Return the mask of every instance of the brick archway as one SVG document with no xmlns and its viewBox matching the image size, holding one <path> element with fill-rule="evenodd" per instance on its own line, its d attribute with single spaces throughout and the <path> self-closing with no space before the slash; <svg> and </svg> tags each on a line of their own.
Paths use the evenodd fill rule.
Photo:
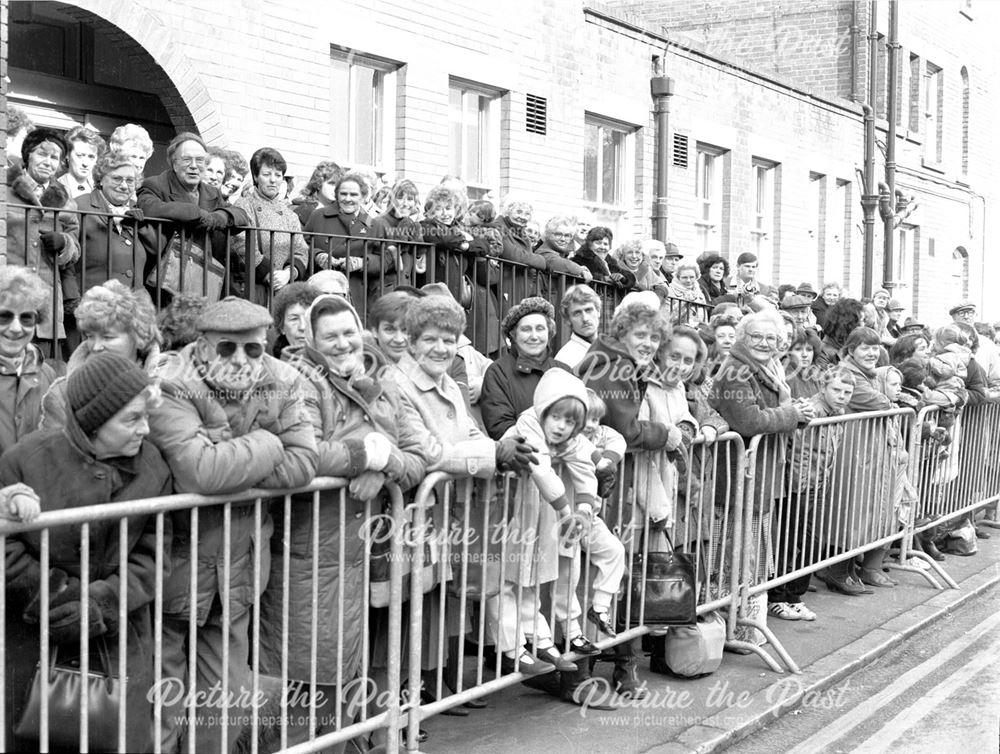
<svg viewBox="0 0 1000 754">
<path fill-rule="evenodd" d="M 63 4 L 61 10 L 85 23 L 115 27 L 104 31 L 114 36 L 126 48 L 136 48 L 135 59 L 137 65 L 147 65 L 150 75 L 162 87 L 159 96 L 176 130 L 195 130 L 209 143 L 222 140 L 223 128 L 219 111 L 194 67 L 180 51 L 181 47 L 171 30 L 154 14 L 134 3 L 123 3 L 118 0 L 81 0 Z"/>
</svg>

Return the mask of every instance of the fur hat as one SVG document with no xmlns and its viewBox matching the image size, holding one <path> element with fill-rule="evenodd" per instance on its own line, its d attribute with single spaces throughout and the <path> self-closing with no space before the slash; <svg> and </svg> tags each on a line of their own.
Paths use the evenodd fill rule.
<svg viewBox="0 0 1000 754">
<path fill-rule="evenodd" d="M 501 329 L 504 336 L 510 338 L 512 332 L 522 318 L 530 314 L 541 314 L 551 321 L 555 319 L 555 310 L 551 303 L 544 298 L 537 296 L 532 296 L 524 299 L 509 310 L 502 320 Z"/>
</svg>

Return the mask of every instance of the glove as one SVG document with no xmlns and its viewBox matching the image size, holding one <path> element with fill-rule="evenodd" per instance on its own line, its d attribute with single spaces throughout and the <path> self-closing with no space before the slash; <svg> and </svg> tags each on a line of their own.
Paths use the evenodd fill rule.
<svg viewBox="0 0 1000 754">
<path fill-rule="evenodd" d="M 137 207 L 132 207 L 127 210 L 125 214 L 126 217 L 131 218 L 138 222 L 144 222 L 144 212 Z"/>
<path fill-rule="evenodd" d="M 539 461 L 535 455 L 537 449 L 526 442 L 524 437 L 513 437 L 500 440 L 496 446 L 496 464 L 499 469 L 513 471 L 519 473 L 525 473 L 529 471 L 532 464 L 537 465 Z"/>
<path fill-rule="evenodd" d="M 388 463 L 393 446 L 386 436 L 378 432 L 370 432 L 363 438 L 366 460 L 365 470 L 378 472 L 383 470 Z"/>
<path fill-rule="evenodd" d="M 49 634 L 51 641 L 57 644 L 66 644 L 80 642 L 82 602 L 78 599 L 66 603 L 52 610 L 49 617 Z M 88 601 L 88 621 L 87 634 L 88 638 L 99 636 L 108 632 L 108 628 L 104 622 L 101 610 L 97 600 L 91 597 Z"/>
<path fill-rule="evenodd" d="M 65 239 L 61 233 L 50 231 L 43 231 L 39 235 L 43 250 L 50 255 L 54 256 L 61 252 L 64 248 L 66 243 Z"/>
<path fill-rule="evenodd" d="M 616 272 L 609 275 L 609 282 L 615 285 L 620 287 L 624 285 L 626 281 L 625 275 Z"/>
<path fill-rule="evenodd" d="M 55 602 L 61 592 L 70 588 L 70 579 L 65 571 L 59 568 L 51 568 L 48 576 L 49 584 L 49 604 L 50 610 L 54 604 L 63 604 Z M 23 619 L 26 623 L 37 624 L 40 619 L 41 585 L 39 583 L 38 588 L 24 610 Z M 75 599 L 79 600 L 80 590 L 80 581 L 75 577 L 71 580 L 75 583 Z"/>
<path fill-rule="evenodd" d="M 668 434 L 665 446 L 666 450 L 671 451 L 675 450 L 680 446 L 683 436 L 679 428 L 674 425 L 668 425 Z"/>
<path fill-rule="evenodd" d="M 617 483 L 618 476 L 616 467 L 610 463 L 606 465 L 600 466 L 595 471 L 598 483 L 598 496 L 602 498 L 606 498 L 610 496 Z"/>
<path fill-rule="evenodd" d="M 35 519 L 40 513 L 40 499 L 31 487 L 22 483 L 16 483 L 0 489 L 0 517 L 8 517 L 14 520 L 29 522 Z"/>
<path fill-rule="evenodd" d="M 201 209 L 201 213 L 198 225 L 202 228 L 209 230 L 227 228 L 230 222 L 230 217 L 228 213 L 222 210 L 218 210 L 210 212 Z"/>
<path fill-rule="evenodd" d="M 384 485 L 386 479 L 385 475 L 379 472 L 369 471 L 365 471 L 350 481 L 349 487 L 349 491 L 352 497 L 364 501 L 374 499 Z"/>
</svg>

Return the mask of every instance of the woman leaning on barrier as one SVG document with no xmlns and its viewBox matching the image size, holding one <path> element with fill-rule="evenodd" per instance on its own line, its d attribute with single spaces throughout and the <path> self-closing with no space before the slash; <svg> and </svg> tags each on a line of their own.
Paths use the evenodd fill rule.
<svg viewBox="0 0 1000 754">
<path fill-rule="evenodd" d="M 371 516 L 381 515 L 382 489 L 386 482 L 395 482 L 404 490 L 415 486 L 424 478 L 427 466 L 440 458 L 440 446 L 433 444 L 412 413 L 405 411 L 397 392 L 367 370 L 362 324 L 354 308 L 340 296 L 322 295 L 310 304 L 305 345 L 286 348 L 282 358 L 303 373 L 306 411 L 313 426 L 319 457 L 317 475 L 349 478 L 350 483 L 343 501 L 346 528 L 341 529 L 342 494 L 339 490 L 320 492 L 320 519 L 318 523 L 318 603 L 312 603 L 313 548 L 313 494 L 296 498 L 292 505 L 290 531 L 283 532 L 283 516 L 275 516 L 269 586 L 261 598 L 261 672 L 281 677 L 283 647 L 288 647 L 288 679 L 304 692 L 296 695 L 306 707 L 294 710 L 295 716 L 308 715 L 309 681 L 315 669 L 319 692 L 315 701 L 319 735 L 336 729 L 337 700 L 343 705 L 365 703 L 366 699 L 350 698 L 336 686 L 339 678 L 346 684 L 358 678 L 363 663 L 365 595 L 365 534 L 375 522 L 365 520 L 366 502 L 372 501 Z M 290 546 L 288 635 L 282 634 L 283 578 L 283 542 Z M 309 740 L 308 725 L 289 729 L 289 744 Z M 317 658 L 315 667 L 309 659 L 316 615 Z M 343 634 L 338 633 L 338 610 L 343 599 Z M 372 665 L 386 667 L 386 657 L 373 659 Z M 385 648 L 387 640 L 376 637 L 372 644 Z M 375 692 L 381 695 L 399 692 L 379 687 Z"/>
<path fill-rule="evenodd" d="M 37 275 L 22 267 L 0 266 L 0 453 L 10 449 L 20 440 L 38 427 L 41 419 L 43 397 L 56 379 L 54 369 L 45 362 L 40 350 L 31 342 L 39 322 L 45 318 L 50 299 L 43 282 Z"/>
<path fill-rule="evenodd" d="M 729 424 L 731 429 L 741 435 L 748 447 L 754 435 L 765 435 L 757 448 L 753 482 L 752 528 L 757 547 L 750 555 L 750 574 L 740 574 L 756 583 L 769 576 L 770 518 L 774 501 L 784 495 L 784 472 L 787 435 L 815 416 L 814 406 L 806 399 L 793 400 L 780 360 L 780 347 L 786 331 L 784 321 L 775 310 L 766 310 L 743 317 L 736 329 L 736 340 L 714 379 L 710 403 Z M 749 617 L 763 622 L 766 618 L 766 594 L 751 598 Z M 729 473 L 732 479 L 738 472 L 735 457 L 731 457 Z M 740 505 L 740 500 L 720 501 L 720 505 Z"/>
<path fill-rule="evenodd" d="M 150 374 L 154 371 L 160 356 L 159 345 L 162 341 L 156 322 L 156 312 L 148 294 L 142 289 L 132 290 L 117 280 L 111 280 L 87 291 L 81 299 L 76 311 L 77 324 L 84 339 L 71 356 L 67 365 L 67 374 L 71 374 L 96 353 L 112 352 L 126 358 Z M 61 377 L 54 382 L 44 396 L 39 427 L 46 429 L 64 426 L 66 419 L 67 391 L 67 377 Z"/>
<path fill-rule="evenodd" d="M 170 470 L 157 449 L 145 439 L 149 431 L 147 409 L 158 395 L 149 378 L 135 363 L 113 353 L 102 353 L 89 360 L 68 379 L 68 413 L 65 428 L 36 432 L 0 457 L 0 485 L 26 484 L 37 495 L 43 512 L 143 499 L 169 494 L 172 490 Z M 166 569 L 171 539 L 170 518 L 165 516 L 163 542 L 156 541 L 156 516 L 130 515 L 125 540 L 120 537 L 117 518 L 89 521 L 88 623 L 85 628 L 91 642 L 90 670 L 118 676 L 119 634 L 125 633 L 127 686 L 125 751 L 152 751 L 152 709 L 147 697 L 153 681 L 153 634 L 149 606 L 153 599 L 158 546 L 165 548 L 160 565 Z M 41 529 L 6 537 L 7 640 L 5 658 L 7 745 L 28 750 L 38 745 L 37 739 L 11 738 L 21 717 L 39 656 L 39 636 L 46 637 L 60 662 L 79 656 L 82 615 L 81 529 L 79 523 L 49 529 L 49 573 L 40 573 Z M 48 626 L 40 625 L 42 579 L 48 580 Z M 50 741 L 76 742 L 77 732 L 50 730 Z M 92 724 L 90 749 L 118 748 L 116 741 L 96 741 Z M 124 545 L 127 555 L 127 580 L 119 571 L 120 548 Z M 119 600 L 126 598 L 127 624 L 119 626 Z M 98 654 L 98 641 L 108 648 L 103 661 Z"/>
</svg>

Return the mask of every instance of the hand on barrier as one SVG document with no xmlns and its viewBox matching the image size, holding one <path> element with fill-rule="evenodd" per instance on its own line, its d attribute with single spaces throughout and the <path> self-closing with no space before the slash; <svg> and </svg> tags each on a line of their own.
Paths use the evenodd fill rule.
<svg viewBox="0 0 1000 754">
<path fill-rule="evenodd" d="M 380 472 L 372 471 L 365 471 L 350 481 L 349 488 L 349 492 L 355 498 L 363 501 L 375 498 L 384 485 L 386 480 L 385 475 Z"/>
<path fill-rule="evenodd" d="M 364 436 L 364 445 L 366 461 L 365 470 L 379 472 L 385 468 L 388 463 L 393 446 L 389 439 L 380 432 L 370 432 Z"/>
<path fill-rule="evenodd" d="M 48 575 L 49 589 L 49 603 L 50 609 L 61 592 L 68 589 L 70 580 L 68 574 L 60 568 L 51 568 Z M 40 617 L 41 595 L 41 584 L 39 583 L 37 590 L 25 609 L 23 615 L 23 620 L 30 624 L 38 624 Z M 79 599 L 79 579 L 74 578 L 76 585 L 76 598 Z"/>
<path fill-rule="evenodd" d="M 44 231 L 39 234 L 39 236 L 43 250 L 51 256 L 55 256 L 63 250 L 65 246 L 65 239 L 61 233 L 50 231 Z"/>
<path fill-rule="evenodd" d="M 702 438 L 705 445 L 710 445 L 716 441 L 718 434 L 716 428 L 708 426 L 702 426 L 700 432 L 700 437 Z"/>
<path fill-rule="evenodd" d="M 589 269 L 584 267 L 582 270 L 582 276 L 585 282 L 590 283 L 593 279 L 593 274 Z"/>
<path fill-rule="evenodd" d="M 535 454 L 538 449 L 531 445 L 522 437 L 513 437 L 500 440 L 496 445 L 496 464 L 499 469 L 512 471 L 520 473 L 525 473 L 529 471 L 531 465 L 538 465 L 538 460 Z"/>
<path fill-rule="evenodd" d="M 40 499 L 31 487 L 22 483 L 17 483 L 0 489 L 0 517 L 8 518 L 25 522 L 30 522 L 37 518 L 40 513 Z"/>
<path fill-rule="evenodd" d="M 206 230 L 210 230 L 226 228 L 230 223 L 230 215 L 226 212 L 222 210 L 217 210 L 210 212 L 205 210 L 201 210 L 198 226 Z"/>
<path fill-rule="evenodd" d="M 275 270 L 271 276 L 272 287 L 274 291 L 278 291 L 285 287 L 291 280 L 291 268 L 284 268 L 286 269 Z"/>
<path fill-rule="evenodd" d="M 816 415 L 815 408 L 809 400 L 801 399 L 793 403 L 799 418 L 799 423 L 806 423 L 812 420 Z"/>
<path fill-rule="evenodd" d="M 143 222 L 145 218 L 142 210 L 137 207 L 133 207 L 126 210 L 125 215 L 128 218 L 130 218 L 138 222 Z"/>
<path fill-rule="evenodd" d="M 602 498 L 606 498 L 610 496 L 614 489 L 617 483 L 618 475 L 614 463 L 607 459 L 604 459 L 598 463 L 596 470 L 596 475 L 598 483 L 598 496 Z"/>
<path fill-rule="evenodd" d="M 575 546 L 579 543 L 588 527 L 589 518 L 578 512 L 575 512 L 561 517 L 558 524 L 558 539 L 559 545 L 563 548 L 571 548 Z"/>
<path fill-rule="evenodd" d="M 665 446 L 666 450 L 670 451 L 675 450 L 678 448 L 683 438 L 683 436 L 679 428 L 674 425 L 667 425 L 668 434 Z"/>
</svg>

